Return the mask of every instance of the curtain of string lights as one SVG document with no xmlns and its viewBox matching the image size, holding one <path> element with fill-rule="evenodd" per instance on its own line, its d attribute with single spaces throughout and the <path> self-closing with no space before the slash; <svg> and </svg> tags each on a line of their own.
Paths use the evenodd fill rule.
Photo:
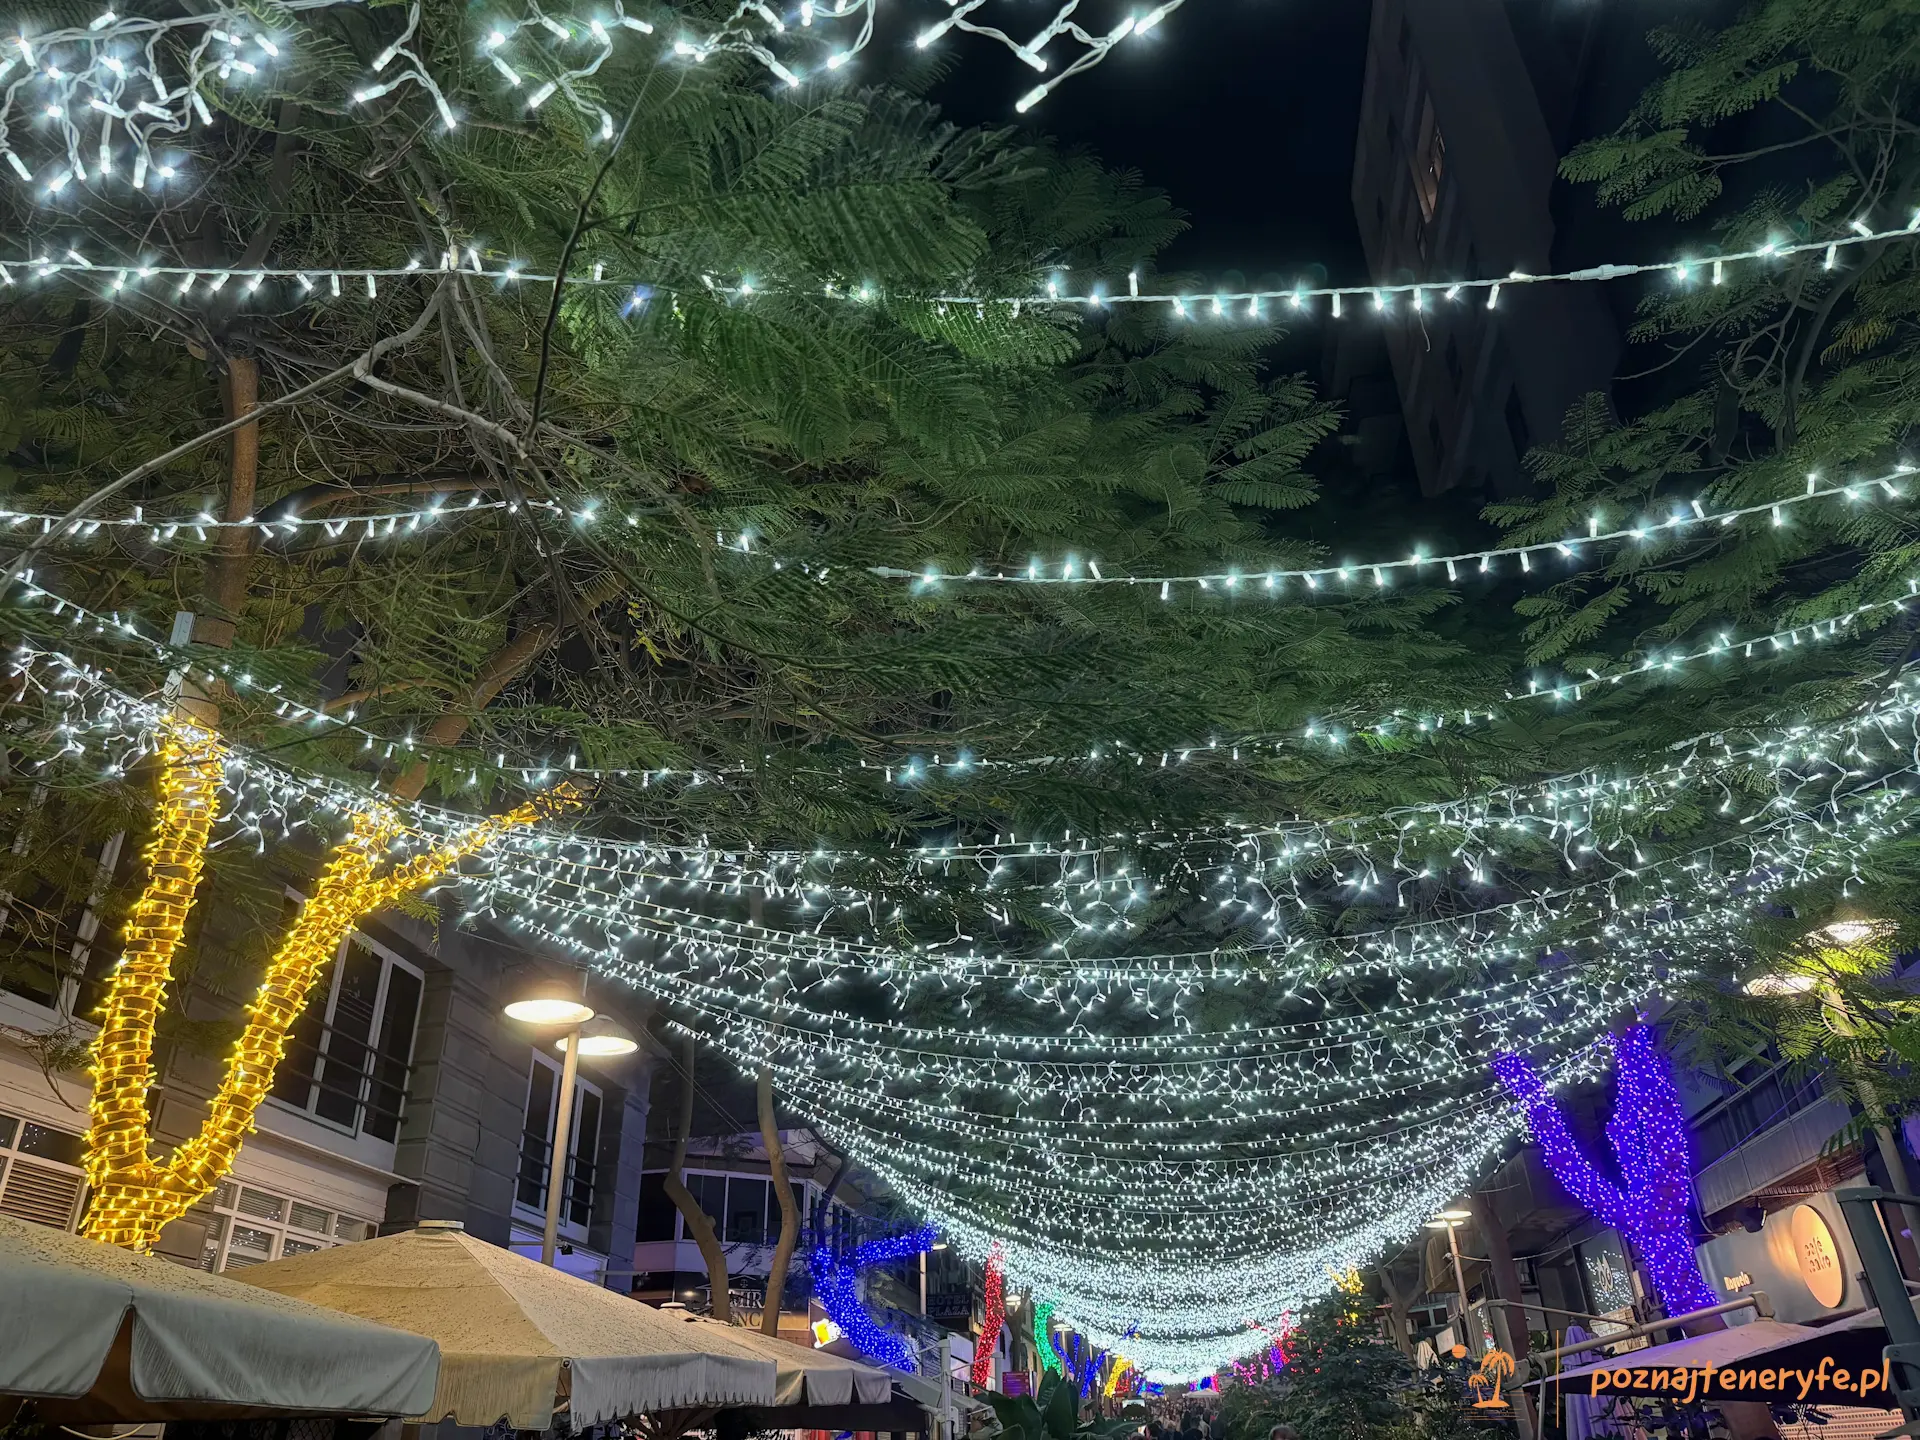
<svg viewBox="0 0 1920 1440">
<path fill-rule="evenodd" d="M 484 899 L 475 914 L 669 1002 L 673 1016 L 748 1069 L 767 1066 L 797 1103 L 970 1254 L 984 1260 L 998 1242 L 1009 1277 L 1054 1296 L 1061 1317 L 1158 1378 L 1210 1374 L 1248 1349 L 1247 1319 L 1271 1326 L 1341 1271 L 1419 1225 L 1512 1133 L 1515 1119 L 1489 1069 L 1496 1055 L 1534 1053 L 1548 1085 L 1604 1062 L 1603 1037 L 1701 950 L 1716 949 L 1757 899 L 1814 874 L 1848 876 L 1873 845 L 1911 823 L 1920 703 L 1903 682 L 1865 716 L 1723 743 L 1660 780 L 1714 792 L 1736 768 L 1770 777 L 1727 821 L 1734 836 L 1707 856 L 1635 866 L 1571 889 L 1525 938 L 1502 931 L 1501 910 L 1418 928 L 1425 954 L 1394 933 L 1328 938 L 1290 950 L 1290 1017 L 1273 1025 L 1212 1027 L 1150 993 L 1108 986 L 1114 1009 L 1059 1028 L 1065 1005 L 972 1015 L 973 991 L 899 987 L 874 998 L 852 979 L 873 957 L 813 949 L 813 933 L 770 923 L 742 931 L 718 962 L 688 936 L 696 910 L 648 938 L 582 890 L 576 860 L 542 871 L 564 846 L 595 847 L 556 830 L 494 843 L 462 889 Z M 60 762 L 125 770 L 150 746 L 158 708 L 54 657 L 20 656 L 21 693 L 41 696 L 67 749 Z M 370 798 L 352 784 L 307 773 L 239 747 L 228 759 L 222 829 L 265 842 L 269 814 L 330 834 Z M 1176 957 L 1164 973 L 1201 997 L 1231 980 Z M 455 813 L 417 805 L 408 815 L 424 845 L 460 824 Z M 1005 978 L 1024 962 L 969 954 L 951 959 Z M 1326 961 L 1369 945 L 1358 968 L 1344 974 Z M 1210 1246 L 1198 1257 L 1182 1239 L 1204 1227 Z M 930 958 L 892 955 L 905 972 Z"/>
</svg>

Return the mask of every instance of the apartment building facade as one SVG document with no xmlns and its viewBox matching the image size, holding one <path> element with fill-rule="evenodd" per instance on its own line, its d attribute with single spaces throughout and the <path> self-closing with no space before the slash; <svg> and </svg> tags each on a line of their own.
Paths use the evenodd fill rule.
<svg viewBox="0 0 1920 1440">
<path fill-rule="evenodd" d="M 1336 332 L 1329 372 L 1337 394 L 1365 383 L 1383 342 L 1421 492 L 1431 497 L 1460 487 L 1496 495 L 1518 493 L 1528 482 L 1522 459 L 1534 445 L 1558 440 L 1567 410 L 1590 394 L 1608 395 L 1622 347 L 1621 326 L 1601 288 L 1593 285 L 1507 287 L 1491 309 L 1484 289 L 1448 302 L 1445 289 L 1455 281 L 1540 273 L 1581 261 L 1557 211 L 1557 161 L 1577 129 L 1608 110 L 1597 91 L 1624 110 L 1641 71 L 1610 62 L 1657 20 L 1644 4 L 1594 5 L 1547 0 L 1374 0 L 1350 195 L 1370 273 L 1376 284 L 1425 283 L 1436 287 L 1417 309 L 1403 297 L 1376 313 L 1369 307 Z"/>
</svg>

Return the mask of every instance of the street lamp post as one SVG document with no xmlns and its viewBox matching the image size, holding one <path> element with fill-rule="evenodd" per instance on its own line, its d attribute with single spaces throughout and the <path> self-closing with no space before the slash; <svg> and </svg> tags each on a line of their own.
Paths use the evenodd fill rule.
<svg viewBox="0 0 1920 1440">
<path fill-rule="evenodd" d="M 1480 1344 L 1473 1321 L 1460 1252 L 1458 1247 L 1456 1231 L 1463 1222 L 1471 1218 L 1471 1212 L 1463 1210 L 1445 1210 L 1427 1223 L 1427 1228 L 1444 1229 L 1447 1234 L 1455 1277 L 1463 1330 L 1469 1349 L 1485 1349 Z"/>
<path fill-rule="evenodd" d="M 928 1270 L 927 1251 L 922 1250 L 919 1255 L 919 1313 L 924 1319 L 928 1314 Z M 930 1250 L 939 1251 L 948 1249 L 947 1242 L 937 1241 L 930 1246 Z"/>
<path fill-rule="evenodd" d="M 566 1187 L 578 1062 L 581 1055 L 610 1058 L 635 1052 L 638 1043 L 620 1025 L 597 1015 L 584 998 L 584 975 L 577 984 L 563 979 L 541 980 L 502 1009 L 508 1017 L 530 1025 L 567 1027 L 556 1046 L 563 1054 L 562 1072 L 550 1129 L 541 1263 L 552 1267 L 557 1259 L 558 1231 Z"/>
</svg>

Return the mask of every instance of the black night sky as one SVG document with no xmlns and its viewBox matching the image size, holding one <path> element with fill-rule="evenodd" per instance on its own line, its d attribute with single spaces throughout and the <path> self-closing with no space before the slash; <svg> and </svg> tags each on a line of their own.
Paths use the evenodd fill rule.
<svg viewBox="0 0 1920 1440">
<path fill-rule="evenodd" d="M 1309 4 L 1293 0 L 1191 0 L 1147 37 L 1122 43 L 1101 65 L 1068 81 L 1023 119 L 1031 128 L 1092 151 L 1111 167 L 1136 169 L 1187 213 L 1192 228 L 1161 260 L 1161 268 L 1216 276 L 1237 268 L 1251 277 L 1270 270 L 1296 276 L 1319 264 L 1340 278 L 1362 279 L 1365 270 L 1348 196 L 1371 6 L 1364 0 Z M 1013 104 L 1035 81 L 1032 72 L 988 39 L 957 35 L 942 41 L 945 75 L 932 94 L 955 121 L 1001 125 L 1014 119 Z M 1049 1 L 1028 7 L 1023 17 L 1037 29 L 1054 8 Z M 897 48 L 883 35 L 869 54 Z M 1088 18 L 1089 29 L 1108 22 L 1102 11 Z M 1076 47 L 1056 41 L 1057 52 L 1070 56 Z"/>
</svg>

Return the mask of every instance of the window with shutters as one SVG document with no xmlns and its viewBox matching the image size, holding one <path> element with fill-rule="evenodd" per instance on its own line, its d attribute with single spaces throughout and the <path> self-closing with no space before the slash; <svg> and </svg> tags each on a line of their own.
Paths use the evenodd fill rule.
<svg viewBox="0 0 1920 1440">
<path fill-rule="evenodd" d="M 82 1135 L 43 1125 L 0 1111 L 0 1214 L 69 1230 L 74 1227 L 84 1186 L 82 1163 L 84 1144 Z"/>
<path fill-rule="evenodd" d="M 213 1272 L 228 1271 L 369 1238 L 378 1230 L 375 1222 L 228 1179 L 218 1186 L 209 1206 L 213 1212 L 207 1226 L 200 1268 Z"/>
<path fill-rule="evenodd" d="M 424 986 L 422 972 L 363 936 L 348 936 L 307 1008 L 292 1029 L 272 1093 L 276 1099 L 351 1134 L 366 1134 L 390 1143 L 396 1141 L 409 1081 L 413 1046 Z"/>
</svg>

